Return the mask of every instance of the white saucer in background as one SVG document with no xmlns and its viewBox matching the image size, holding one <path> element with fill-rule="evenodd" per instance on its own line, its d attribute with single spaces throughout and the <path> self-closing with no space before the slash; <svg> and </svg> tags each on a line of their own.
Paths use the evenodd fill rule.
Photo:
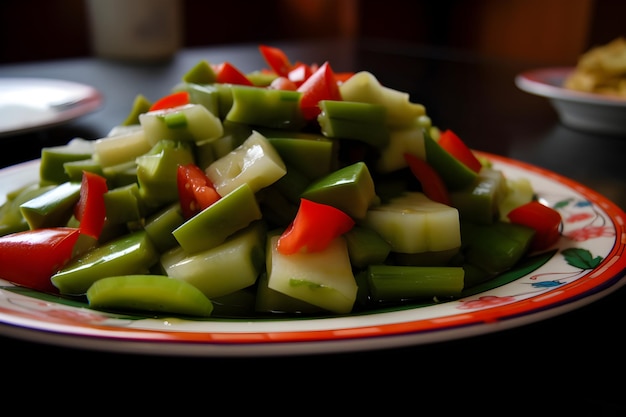
<svg viewBox="0 0 626 417">
<path fill-rule="evenodd" d="M 533 70 L 521 73 L 515 79 L 515 83 L 520 89 L 529 93 L 548 98 L 558 114 L 562 123 L 566 126 L 576 129 L 595 133 L 615 135 L 626 135 L 626 99 L 614 96 L 576 91 L 562 87 L 566 77 L 576 69 L 572 67 L 563 67 L 561 68 L 549 68 Z"/>
<path fill-rule="evenodd" d="M 64 123 L 97 110 L 102 104 L 102 97 L 99 91 L 90 86 L 74 82 L 62 80 L 34 78 L 0 78 L 0 136 L 6 136 L 45 128 Z"/>
</svg>

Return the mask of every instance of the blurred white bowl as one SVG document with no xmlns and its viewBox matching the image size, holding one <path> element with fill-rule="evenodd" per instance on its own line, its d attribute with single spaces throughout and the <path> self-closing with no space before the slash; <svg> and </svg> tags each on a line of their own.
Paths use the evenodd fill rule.
<svg viewBox="0 0 626 417">
<path fill-rule="evenodd" d="M 594 133 L 617 135 L 626 135 L 626 99 L 604 95 L 574 91 L 563 87 L 564 80 L 575 69 L 571 67 L 541 69 L 524 72 L 516 76 L 515 83 L 520 89 L 529 93 L 548 98 L 558 114 L 563 125 L 572 128 Z"/>
</svg>

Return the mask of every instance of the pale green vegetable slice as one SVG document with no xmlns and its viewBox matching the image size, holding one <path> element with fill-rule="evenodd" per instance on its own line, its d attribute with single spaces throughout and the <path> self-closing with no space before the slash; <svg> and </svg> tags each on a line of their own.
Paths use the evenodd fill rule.
<svg viewBox="0 0 626 417">
<path fill-rule="evenodd" d="M 435 252 L 459 248 L 461 244 L 459 214 L 457 209 L 431 200 L 420 192 L 405 192 L 404 194 L 380 205 L 369 208 L 364 224 L 378 232 L 382 237 L 390 243 L 393 252 L 408 253 Z"/>
<path fill-rule="evenodd" d="M 277 243 L 279 236 L 271 236 L 270 241 L 270 248 L 267 258 L 268 288 L 317 306 L 329 311 L 339 314 L 346 314 L 352 310 L 357 294 L 357 285 L 351 266 L 346 242 L 343 237 L 335 238 L 324 251 L 308 253 L 297 253 L 289 255 L 284 255 L 277 251 Z"/>
<path fill-rule="evenodd" d="M 255 311 L 263 313 L 283 313 L 306 314 L 324 312 L 322 308 L 318 307 L 299 299 L 291 297 L 283 293 L 273 290 L 268 287 L 268 279 L 266 274 L 262 274 L 259 278 L 257 288 L 255 304 Z"/>
<path fill-rule="evenodd" d="M 389 143 L 380 151 L 380 155 L 375 163 L 377 172 L 388 173 L 407 167 L 408 165 L 404 157 L 405 152 L 426 160 L 426 153 L 424 139 L 424 128 L 418 123 L 413 126 L 401 129 L 395 129 L 390 131 Z"/>
<path fill-rule="evenodd" d="M 503 199 L 499 203 L 499 217 L 500 221 L 509 222 L 508 213 L 514 208 L 527 203 L 533 200 L 535 193 L 529 179 L 524 177 L 514 179 L 512 178 L 505 178 L 506 193 Z"/>
<path fill-rule="evenodd" d="M 239 187 L 245 183 L 255 192 L 275 182 L 286 174 L 286 168 L 284 163 L 277 151 L 263 135 L 255 131 L 242 144 L 229 153 L 210 164 L 205 171 L 218 193 L 223 196 Z"/>
<path fill-rule="evenodd" d="M 205 317 L 212 315 L 213 303 L 200 291 L 195 287 L 187 282 L 161 275 L 125 275 L 123 276 L 114 276 L 101 279 L 91 285 L 86 294 L 90 307 L 94 309 L 127 311 L 127 310 L 178 314 Z"/>
<path fill-rule="evenodd" d="M 209 298 L 224 296 L 253 285 L 262 271 L 265 254 L 265 226 L 263 222 L 259 221 L 236 233 L 218 246 L 192 254 L 187 254 L 184 250 L 177 248 L 164 253 L 160 259 L 161 265 L 168 276 L 185 281 L 196 287 Z"/>
<path fill-rule="evenodd" d="M 148 152 L 152 147 L 151 143 L 146 139 L 143 129 L 134 129 L 131 131 L 98 139 L 94 143 L 94 157 L 101 167 L 109 167 L 132 161 L 138 157 Z"/>
<path fill-rule="evenodd" d="M 426 114 L 425 107 L 421 104 L 411 102 L 408 93 L 386 87 L 382 85 L 372 73 L 366 71 L 357 72 L 340 86 L 340 92 L 343 100 L 370 103 L 383 105 L 387 110 L 387 114 L 386 123 L 392 127 L 404 127 L 412 125 L 417 118 Z"/>
<path fill-rule="evenodd" d="M 155 145 L 159 141 L 165 139 L 183 141 L 192 141 L 197 143 L 209 140 L 215 140 L 222 136 L 223 132 L 223 128 L 222 123 L 219 117 L 210 112 L 207 108 L 199 104 L 189 104 L 181 106 L 160 110 L 151 111 L 140 115 L 139 120 L 147 139 L 151 145 Z"/>
</svg>

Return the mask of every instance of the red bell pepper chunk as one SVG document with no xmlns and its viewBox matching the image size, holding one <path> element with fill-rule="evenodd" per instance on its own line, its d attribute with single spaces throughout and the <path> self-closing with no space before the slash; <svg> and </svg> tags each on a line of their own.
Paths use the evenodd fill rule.
<svg viewBox="0 0 626 417">
<path fill-rule="evenodd" d="M 432 200 L 447 205 L 451 205 L 451 201 L 448 190 L 443 180 L 437 171 L 426 161 L 417 157 L 413 154 L 405 153 L 404 157 L 412 173 L 420 183 L 423 191 L 426 196 Z"/>
<path fill-rule="evenodd" d="M 0 237 L 0 278 L 4 279 L 18 285 L 40 291 L 49 292 L 56 292 L 56 288 L 51 282 L 50 278 L 55 273 L 71 259 L 74 247 L 78 239 L 80 232 L 78 228 L 60 227 L 56 228 L 44 228 L 24 231 L 6 235 Z"/>
<path fill-rule="evenodd" d="M 438 141 L 439 145 L 474 172 L 478 172 L 482 169 L 482 164 L 467 145 L 462 141 L 458 135 L 451 130 L 448 129 L 441 132 Z"/>
<path fill-rule="evenodd" d="M 300 252 L 316 252 L 324 250 L 330 243 L 334 239 L 350 230 L 355 224 L 354 220 L 344 212 L 332 206 L 315 202 L 305 199 L 301 199 L 300 205 L 298 211 L 294 220 L 283 233 L 280 237 L 277 244 L 277 249 L 281 254 L 288 255 Z"/>
<path fill-rule="evenodd" d="M 286 54 L 279 48 L 269 46 L 265 45 L 259 45 L 259 49 L 263 57 L 271 69 L 278 75 L 288 77 L 289 72 L 292 68 L 292 65 Z"/>
<path fill-rule="evenodd" d="M 226 84 L 243 85 L 252 86 L 253 84 L 246 76 L 246 75 L 233 65 L 228 62 L 222 62 L 224 63 L 212 66 L 216 74 L 216 82 Z"/>
<path fill-rule="evenodd" d="M 106 209 L 104 195 L 108 190 L 106 178 L 91 172 L 83 171 L 79 200 L 74 208 L 74 215 L 80 223 L 79 228 L 82 233 L 92 237 L 98 239 L 103 229 L 106 218 Z"/>
<path fill-rule="evenodd" d="M 190 103 L 190 94 L 186 91 L 179 91 L 181 92 L 176 92 L 161 98 L 154 103 L 152 105 L 149 110 L 152 111 L 165 109 L 172 108 L 188 104 Z"/>
<path fill-rule="evenodd" d="M 307 120 L 312 120 L 318 116 L 321 111 L 318 104 L 320 100 L 340 100 L 342 99 L 338 84 L 333 71 L 329 63 L 326 62 L 316 70 L 298 89 L 302 94 L 300 105 L 303 116 Z"/>
<path fill-rule="evenodd" d="M 351 78 L 354 74 L 354 72 L 335 72 L 335 77 L 338 83 L 341 84 Z"/>
<path fill-rule="evenodd" d="M 215 189 L 211 181 L 203 170 L 194 164 L 189 164 L 185 165 L 179 165 L 177 171 L 177 185 L 180 204 L 184 218 L 188 219 L 211 205 L 220 199 L 220 196 Z"/>
<path fill-rule="evenodd" d="M 512 223 L 524 225 L 533 228 L 536 232 L 531 245 L 531 250 L 540 250 L 548 248 L 557 242 L 560 237 L 560 233 L 559 229 L 562 220 L 559 212 L 535 200 L 517 207 L 510 211 L 507 216 Z"/>
</svg>

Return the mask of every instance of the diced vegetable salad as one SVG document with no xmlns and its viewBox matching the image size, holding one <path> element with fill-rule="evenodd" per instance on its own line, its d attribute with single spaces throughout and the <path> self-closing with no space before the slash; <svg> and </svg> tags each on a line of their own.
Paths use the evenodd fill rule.
<svg viewBox="0 0 626 417">
<path fill-rule="evenodd" d="M 0 278 L 17 285 L 84 301 L 93 309 L 187 316 L 268 316 L 290 314 L 338 315 L 424 300 L 443 301 L 459 297 L 463 290 L 482 283 L 515 266 L 526 254 L 553 246 L 559 238 L 560 214 L 535 200 L 533 188 L 526 179 L 510 179 L 469 148 L 452 130 L 439 130 L 432 122 L 423 105 L 412 101 L 407 93 L 386 87 L 370 72 L 336 73 L 329 63 L 294 63 L 278 48 L 262 45 L 258 48 L 269 68 L 245 74 L 233 63 L 201 61 L 187 72 L 168 96 L 151 101 L 139 92 L 126 119 L 98 140 L 73 139 L 67 145 L 42 148 L 38 181 L 10 192 L 0 210 Z"/>
</svg>

